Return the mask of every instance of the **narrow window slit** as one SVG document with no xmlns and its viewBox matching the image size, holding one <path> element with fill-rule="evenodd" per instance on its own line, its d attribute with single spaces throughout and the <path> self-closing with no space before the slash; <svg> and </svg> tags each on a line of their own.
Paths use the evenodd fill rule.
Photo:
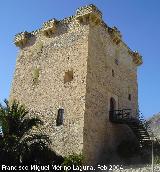
<svg viewBox="0 0 160 172">
<path fill-rule="evenodd" d="M 56 126 L 58 126 L 63 125 L 64 115 L 64 110 L 65 109 L 62 108 L 58 109 L 58 112 L 56 122 Z"/>
</svg>

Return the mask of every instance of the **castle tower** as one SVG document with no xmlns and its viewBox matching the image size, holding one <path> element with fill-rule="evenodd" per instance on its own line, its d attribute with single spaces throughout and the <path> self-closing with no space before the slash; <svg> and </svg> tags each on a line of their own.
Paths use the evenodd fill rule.
<svg viewBox="0 0 160 172">
<path fill-rule="evenodd" d="M 100 161 L 110 159 L 112 155 L 116 154 L 116 149 L 119 143 L 127 137 L 131 138 L 133 134 L 127 125 L 123 124 L 115 124 L 111 122 L 112 115 L 111 111 L 122 109 L 131 109 L 132 116 L 135 116 L 138 109 L 137 67 L 143 62 L 138 52 L 134 52 L 123 42 L 121 32 L 115 27 L 111 28 L 104 23 L 101 12 L 93 5 L 81 7 L 77 10 L 75 15 L 59 21 L 55 19 L 50 20 L 44 23 L 41 29 L 31 32 L 23 32 L 16 35 L 14 42 L 16 46 L 20 48 L 20 51 L 17 60 L 15 73 L 10 96 L 10 101 L 15 99 L 26 106 L 30 111 L 34 111 L 44 122 L 42 132 L 48 133 L 52 141 L 52 146 L 55 151 L 62 155 L 67 155 L 74 152 L 79 153 L 83 153 L 89 162 L 96 163 Z"/>
</svg>

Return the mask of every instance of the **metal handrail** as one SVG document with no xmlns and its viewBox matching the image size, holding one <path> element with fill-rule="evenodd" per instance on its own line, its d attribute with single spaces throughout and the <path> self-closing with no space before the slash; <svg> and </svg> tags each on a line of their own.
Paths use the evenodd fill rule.
<svg viewBox="0 0 160 172">
<path fill-rule="evenodd" d="M 110 116 L 110 120 L 113 121 L 121 120 L 126 119 L 130 119 L 131 117 L 131 109 L 121 109 L 117 110 L 109 111 Z"/>
</svg>

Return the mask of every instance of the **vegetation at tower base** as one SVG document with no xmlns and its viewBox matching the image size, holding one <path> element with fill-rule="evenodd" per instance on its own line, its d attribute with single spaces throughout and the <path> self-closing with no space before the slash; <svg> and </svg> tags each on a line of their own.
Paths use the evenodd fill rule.
<svg viewBox="0 0 160 172">
<path fill-rule="evenodd" d="M 81 154 L 76 154 L 74 153 L 64 158 L 64 161 L 62 165 L 64 166 L 68 166 L 72 167 L 73 165 L 76 166 L 82 166 L 84 160 L 84 156 Z M 73 171 L 75 170 L 70 170 Z"/>
<path fill-rule="evenodd" d="M 16 164 L 47 164 L 52 163 L 56 164 L 57 163 L 62 162 L 63 158 L 57 155 L 50 149 L 48 145 L 50 141 L 47 135 L 37 134 L 33 134 L 29 133 L 31 129 L 35 126 L 38 127 L 38 125 L 43 125 L 42 121 L 37 118 L 31 118 L 27 117 L 28 111 L 21 105 L 15 101 L 10 105 L 9 104 L 7 100 L 5 100 L 5 106 L 1 105 L 0 106 L 0 120 L 2 128 L 2 134 L 0 138 L 0 164 L 9 164 L 7 165 Z"/>
</svg>

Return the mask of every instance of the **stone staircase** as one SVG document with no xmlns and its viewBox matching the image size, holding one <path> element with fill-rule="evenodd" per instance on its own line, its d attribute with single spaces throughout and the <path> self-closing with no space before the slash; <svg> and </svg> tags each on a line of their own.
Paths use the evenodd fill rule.
<svg viewBox="0 0 160 172">
<path fill-rule="evenodd" d="M 139 143 L 139 146 L 142 147 L 150 146 L 151 144 L 151 138 L 147 130 L 147 128 L 145 124 L 145 121 L 144 121 L 138 117 L 139 118 L 132 117 L 131 114 L 131 110 L 129 109 L 121 109 L 123 110 L 118 110 L 110 111 L 110 121 L 113 123 L 126 124 L 130 127 L 137 138 Z"/>
<path fill-rule="evenodd" d="M 151 139 L 149 134 L 143 122 L 138 119 L 135 119 L 133 118 L 127 121 L 126 122 L 126 123 L 132 130 L 136 136 L 139 142 L 140 146 L 141 147 L 145 147 L 149 145 L 151 145 Z"/>
</svg>

